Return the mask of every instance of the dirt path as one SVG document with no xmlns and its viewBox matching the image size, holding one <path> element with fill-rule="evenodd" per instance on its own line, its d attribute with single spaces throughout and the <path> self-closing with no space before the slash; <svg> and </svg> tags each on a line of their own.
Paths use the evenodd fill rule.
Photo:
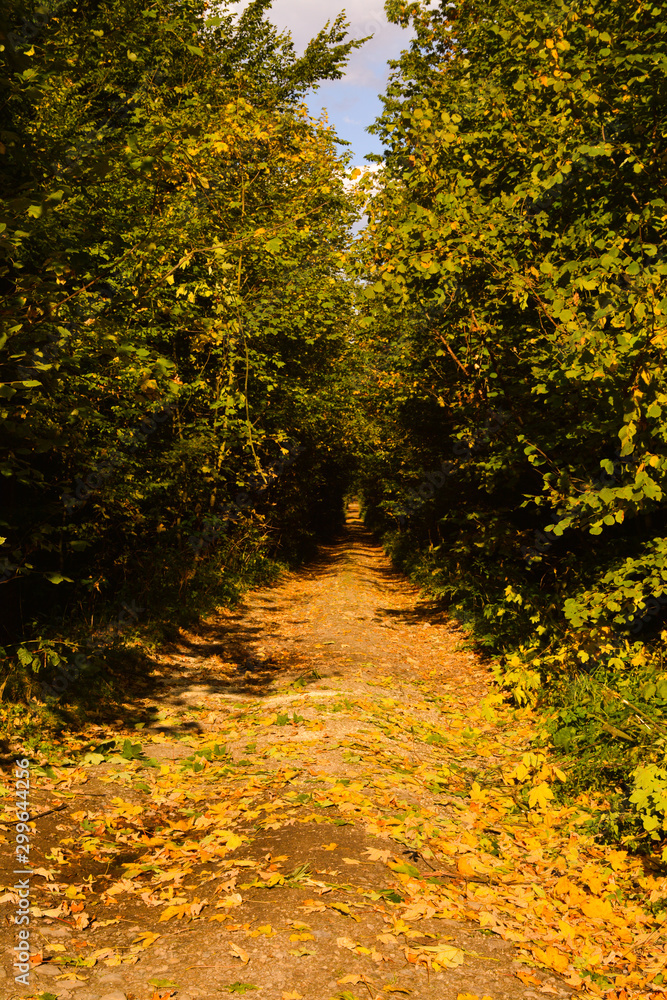
<svg viewBox="0 0 667 1000">
<path fill-rule="evenodd" d="M 392 569 L 351 510 L 346 538 L 322 551 L 320 562 L 248 597 L 237 610 L 222 612 L 161 656 L 154 672 L 156 690 L 140 707 L 147 721 L 133 730 L 100 728 L 88 732 L 88 746 L 58 768 L 32 768 L 32 815 L 58 809 L 37 819 L 31 854 L 31 986 L 15 986 L 10 956 L 16 940 L 11 864 L 3 878 L 5 977 L 0 983 L 2 999 L 42 995 L 83 1000 L 195 1000 L 252 992 L 267 1000 L 411 996 L 425 1000 L 559 996 L 659 997 L 665 957 L 659 922 L 647 903 L 665 895 L 667 881 L 646 877 L 637 861 L 594 841 L 586 808 L 555 808 L 551 788 L 562 777 L 536 748 L 534 716 L 502 706 L 485 667 L 461 646 L 464 637 Z"/>
</svg>

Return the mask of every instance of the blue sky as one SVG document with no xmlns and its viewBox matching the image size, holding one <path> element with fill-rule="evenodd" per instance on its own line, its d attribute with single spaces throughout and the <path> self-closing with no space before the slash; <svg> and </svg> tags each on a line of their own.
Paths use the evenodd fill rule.
<svg viewBox="0 0 667 1000">
<path fill-rule="evenodd" d="M 387 60 L 394 58 L 409 44 L 410 33 L 386 21 L 383 0 L 280 0 L 274 0 L 270 16 L 277 27 L 290 29 L 297 50 L 301 52 L 309 40 L 323 27 L 327 20 L 333 20 L 341 10 L 345 9 L 351 37 L 362 37 L 373 34 L 374 38 L 352 54 L 345 78 L 325 83 L 307 99 L 312 116 L 319 117 L 323 107 L 327 109 L 330 123 L 334 125 L 340 137 L 351 142 L 355 165 L 363 165 L 365 153 L 381 152 L 381 147 L 374 136 L 367 134 L 365 130 L 381 112 L 381 103 L 377 95 L 384 92 L 388 76 Z M 231 5 L 231 9 L 243 9 L 248 3 L 242 1 Z"/>
</svg>

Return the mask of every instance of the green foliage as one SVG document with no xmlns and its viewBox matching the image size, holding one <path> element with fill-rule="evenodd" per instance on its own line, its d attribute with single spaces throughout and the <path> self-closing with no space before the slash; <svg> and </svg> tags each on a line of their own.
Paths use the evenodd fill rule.
<svg viewBox="0 0 667 1000">
<path fill-rule="evenodd" d="M 396 562 L 442 599 L 498 663 L 497 676 L 519 703 L 556 706 L 571 717 L 559 730 L 571 729 L 581 781 L 593 783 L 596 766 L 629 789 L 637 765 L 664 762 L 661 710 L 655 702 L 644 711 L 641 685 L 661 686 L 665 580 L 665 475 L 667 471 L 666 263 L 664 259 L 667 90 L 665 83 L 667 24 L 661 7 L 589 0 L 547 3 L 463 0 L 455 5 L 387 4 L 396 21 L 412 21 L 416 40 L 396 64 L 375 131 L 386 147 L 377 172 L 358 182 L 370 221 L 359 246 L 360 322 L 372 377 L 365 386 L 364 405 L 386 439 L 363 483 L 368 523 L 384 533 Z M 606 709 L 604 693 L 576 701 L 594 673 L 607 690 L 622 691 L 626 706 Z"/>
<path fill-rule="evenodd" d="M 93 623 L 98 637 L 118 635 L 118 599 L 141 609 L 146 621 L 156 609 L 182 611 L 235 597 L 243 586 L 274 570 L 276 557 L 302 558 L 327 522 L 338 517 L 347 476 L 342 427 L 349 404 L 338 400 L 337 385 L 346 375 L 350 290 L 340 271 L 354 210 L 344 188 L 345 162 L 337 156 L 332 129 L 309 118 L 300 97 L 320 79 L 336 79 L 354 42 L 346 40 L 343 18 L 322 30 L 299 58 L 288 35 L 279 35 L 265 17 L 269 0 L 255 0 L 240 17 L 223 10 L 210 19 L 200 0 L 149 5 L 104 0 L 81 8 L 66 3 L 42 18 L 35 4 L 12 3 L 0 19 L 5 100 L 0 113 L 0 283 L 5 303 L 0 334 L 0 424 L 5 495 L 1 523 L 0 577 L 3 595 L 0 629 L 8 670 L 56 669 L 48 636 L 74 631 L 66 622 Z"/>
<path fill-rule="evenodd" d="M 660 831 L 667 831 L 667 769 L 659 767 L 654 764 L 639 766 L 633 771 L 634 785 L 630 800 L 634 805 L 641 816 L 644 828 L 654 840 L 660 839 Z"/>
</svg>

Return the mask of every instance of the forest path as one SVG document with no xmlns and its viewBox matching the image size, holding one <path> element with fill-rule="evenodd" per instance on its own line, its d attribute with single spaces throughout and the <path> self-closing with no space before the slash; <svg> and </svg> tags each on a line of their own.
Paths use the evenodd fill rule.
<svg viewBox="0 0 667 1000">
<path fill-rule="evenodd" d="M 160 656 L 154 674 L 156 688 L 142 706 L 147 722 L 134 730 L 90 733 L 100 746 L 66 766 L 34 776 L 41 811 L 63 808 L 39 821 L 33 847 L 32 903 L 33 993 L 14 988 L 8 959 L 1 997 L 47 994 L 82 1000 L 206 1000 L 250 991 L 267 1000 L 412 996 L 425 1000 L 559 996 L 649 997 L 636 946 L 656 938 L 658 923 L 639 903 L 648 883 L 636 860 L 593 842 L 585 808 L 556 808 L 549 787 L 560 779 L 551 764 L 535 749 L 536 723 L 531 711 L 509 709 L 493 691 L 488 669 L 460 646 L 464 636 L 390 566 L 350 508 L 345 537 L 322 549 L 319 561 L 247 596 L 238 608 L 219 612 Z M 16 928 L 5 925 L 8 957 Z M 113 734 L 117 750 L 103 742 Z"/>
</svg>

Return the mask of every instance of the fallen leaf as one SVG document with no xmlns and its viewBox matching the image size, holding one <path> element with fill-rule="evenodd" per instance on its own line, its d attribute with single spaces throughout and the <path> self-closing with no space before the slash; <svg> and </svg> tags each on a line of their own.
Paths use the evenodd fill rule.
<svg viewBox="0 0 667 1000">
<path fill-rule="evenodd" d="M 132 941 L 131 946 L 134 950 L 145 950 L 155 942 L 161 935 L 153 932 L 148 931 L 140 934 Z"/>
<path fill-rule="evenodd" d="M 477 874 L 477 870 L 471 858 L 467 855 L 463 855 L 457 859 L 457 869 L 459 873 L 465 877 L 472 877 Z"/>
<path fill-rule="evenodd" d="M 367 853 L 370 861 L 378 861 L 386 863 L 392 855 L 392 852 L 388 850 L 380 850 L 373 848 L 367 848 L 363 851 Z"/>
<path fill-rule="evenodd" d="M 237 957 L 241 960 L 244 965 L 248 964 L 250 956 L 246 951 L 238 946 L 232 942 L 230 942 L 229 949 L 230 953 L 233 957 Z"/>
<path fill-rule="evenodd" d="M 359 922 L 359 917 L 355 915 L 347 904 L 338 901 L 328 904 L 330 909 L 333 909 L 342 914 L 348 916 L 352 917 L 355 921 Z"/>
<path fill-rule="evenodd" d="M 560 974 L 567 971 L 570 962 L 564 953 L 557 950 L 549 944 L 545 950 L 536 947 L 532 948 L 532 953 L 537 960 L 546 966 L 553 969 Z"/>
<path fill-rule="evenodd" d="M 520 979 L 524 985 L 532 985 L 541 986 L 542 984 L 541 980 L 537 978 L 534 974 L 524 970 L 517 970 L 515 973 L 516 977 Z"/>
<path fill-rule="evenodd" d="M 325 904 L 318 901 L 312 900 L 307 900 L 299 907 L 305 912 L 324 912 L 327 908 Z"/>
<path fill-rule="evenodd" d="M 277 933 L 269 923 L 265 925 L 259 925 L 255 930 L 251 932 L 251 936 L 256 936 L 261 935 L 269 937 L 273 937 Z"/>
<path fill-rule="evenodd" d="M 550 799 L 553 799 L 554 794 L 549 786 L 546 782 L 541 782 L 540 784 L 532 788 L 529 794 L 528 804 L 532 810 L 536 805 L 543 809 L 547 808 Z"/>
<path fill-rule="evenodd" d="M 48 870 L 43 867 L 39 867 L 32 870 L 32 874 L 37 875 L 43 877 L 49 881 L 53 881 L 54 875 L 58 873 L 54 870 Z"/>
<path fill-rule="evenodd" d="M 243 901 L 242 896 L 238 893 L 233 893 L 216 903 L 216 908 L 233 908 L 241 905 Z"/>
<path fill-rule="evenodd" d="M 447 969 L 453 969 L 463 964 L 464 960 L 464 952 L 460 949 L 452 946 L 444 945 L 435 949 L 434 961 L 440 965 Z"/>
<path fill-rule="evenodd" d="M 336 941 L 338 947 L 343 948 L 350 950 L 354 950 L 356 948 L 356 944 L 353 940 L 348 937 L 343 936 L 337 938 Z"/>
</svg>

